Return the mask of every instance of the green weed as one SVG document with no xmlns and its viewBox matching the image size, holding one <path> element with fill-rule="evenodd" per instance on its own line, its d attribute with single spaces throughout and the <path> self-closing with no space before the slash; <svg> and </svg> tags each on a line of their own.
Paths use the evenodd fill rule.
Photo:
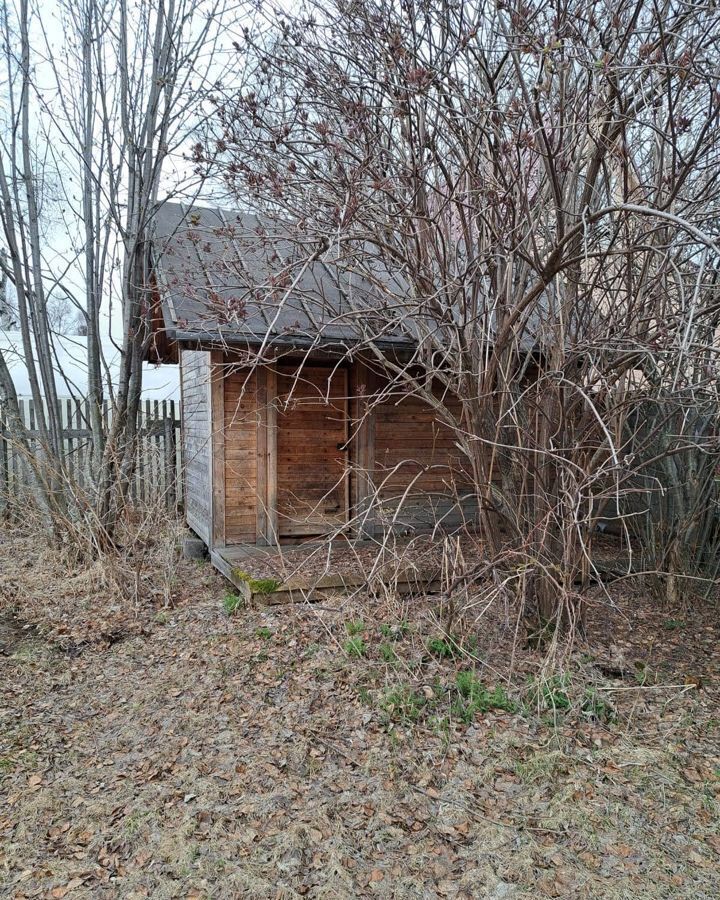
<svg viewBox="0 0 720 900">
<path fill-rule="evenodd" d="M 392 625 L 384 623 L 380 624 L 380 634 L 387 640 L 400 641 L 409 631 L 409 624 L 406 620 L 402 620 L 400 623 Z"/>
<path fill-rule="evenodd" d="M 383 643 L 378 647 L 380 655 L 384 662 L 390 664 L 394 663 L 398 660 L 398 656 L 393 646 L 387 643 Z"/>
<path fill-rule="evenodd" d="M 352 620 L 344 624 L 347 632 L 350 637 L 354 637 L 362 634 L 365 628 L 363 620 Z"/>
<path fill-rule="evenodd" d="M 517 711 L 517 706 L 514 701 L 510 699 L 502 686 L 497 686 L 493 691 L 489 691 L 479 680 L 473 671 L 460 671 L 456 678 L 456 684 L 459 696 L 453 704 L 452 713 L 468 725 L 478 712 L 485 713 L 492 709 L 499 709 L 511 712 Z"/>
<path fill-rule="evenodd" d="M 535 694 L 543 703 L 547 709 L 554 711 L 565 711 L 571 708 L 571 702 L 567 690 L 569 679 L 567 675 L 555 675 L 539 682 L 535 687 Z"/>
<path fill-rule="evenodd" d="M 634 675 L 637 682 L 641 687 L 647 684 L 650 676 L 650 671 L 646 664 L 640 661 L 636 661 L 634 665 L 635 665 Z"/>
<path fill-rule="evenodd" d="M 229 616 L 234 614 L 240 605 L 241 605 L 242 599 L 239 595 L 229 592 L 228 591 L 223 600 L 223 607 L 225 611 Z"/>
<path fill-rule="evenodd" d="M 435 716 L 428 720 L 428 725 L 432 730 L 436 734 L 442 739 L 443 746 L 447 747 L 449 745 L 451 737 L 451 719 L 447 716 Z"/>
<path fill-rule="evenodd" d="M 360 687 L 358 690 L 358 696 L 360 700 L 364 705 L 371 706 L 372 704 L 372 700 L 371 695 L 367 687 Z"/>
<path fill-rule="evenodd" d="M 351 638 L 345 642 L 344 647 L 345 652 L 351 657 L 358 658 L 365 657 L 367 650 L 364 640 L 360 637 L 356 636 Z"/>
<path fill-rule="evenodd" d="M 586 717 L 602 723 L 609 723 L 615 720 L 615 714 L 613 708 L 609 703 L 602 699 L 595 689 L 589 688 L 584 692 L 581 707 L 582 712 Z"/>
<path fill-rule="evenodd" d="M 427 702 L 424 696 L 408 686 L 401 686 L 387 692 L 380 703 L 381 707 L 390 719 L 397 722 L 417 722 Z"/>
<path fill-rule="evenodd" d="M 451 637 L 446 638 L 436 637 L 428 640 L 427 645 L 427 649 L 429 653 L 442 659 L 455 657 L 459 651 L 459 647 L 456 641 Z"/>
<path fill-rule="evenodd" d="M 124 820 L 124 830 L 129 837 L 134 837 L 141 829 L 143 824 L 151 815 L 148 810 L 136 810 L 127 816 Z"/>
<path fill-rule="evenodd" d="M 267 640 L 272 639 L 272 632 L 270 628 L 266 626 L 259 626 L 256 630 L 257 637 Z"/>
</svg>

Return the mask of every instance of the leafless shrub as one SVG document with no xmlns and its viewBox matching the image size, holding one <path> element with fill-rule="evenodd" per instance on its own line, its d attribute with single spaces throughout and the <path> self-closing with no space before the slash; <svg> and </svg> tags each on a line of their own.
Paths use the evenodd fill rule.
<svg viewBox="0 0 720 900">
<path fill-rule="evenodd" d="M 0 80 L 0 269 L 2 320 L 17 325 L 36 418 L 32 430 L 23 423 L 8 360 L 0 351 L 0 402 L 12 440 L 22 449 L 34 475 L 33 488 L 46 515 L 45 525 L 58 543 L 112 547 L 133 478 L 137 447 L 143 360 L 151 354 L 153 286 L 147 240 L 157 213 L 163 170 L 197 125 L 206 79 L 219 76 L 224 68 L 216 52 L 224 3 L 205 4 L 190 0 L 167 3 L 155 0 L 132 7 L 124 0 L 110 4 L 97 0 L 59 3 L 53 11 L 31 0 L 0 2 L 1 73 Z M 63 455 L 63 425 L 59 398 L 68 392 L 87 405 L 87 426 L 91 433 L 91 480 L 95 489 L 82 495 Z M 56 329 L 62 326 L 52 301 L 58 295 L 80 316 L 86 336 L 87 395 L 80 397 L 57 361 Z M 202 180 L 192 173 L 187 180 L 177 167 L 166 186 L 172 191 L 184 188 L 192 195 Z M 112 383 L 105 354 L 108 345 L 120 353 L 118 383 Z M 121 326 L 102 339 L 105 319 L 121 320 Z M 11 311 L 4 299 L 8 283 L 17 299 Z M 61 236 L 54 240 L 47 222 L 55 218 Z M 80 525 L 97 528 L 92 536 L 80 538 Z M 73 523 L 70 532 L 62 532 L 63 523 Z"/>
<path fill-rule="evenodd" d="M 292 11 L 268 9 L 239 51 L 254 74 L 253 88 L 217 97 L 217 140 L 227 185 L 237 198 L 286 223 L 295 248 L 292 290 L 301 291 L 296 275 L 314 258 L 354 279 L 359 292 L 347 294 L 341 320 L 352 322 L 362 336 L 354 352 L 371 361 L 393 390 L 420 397 L 455 434 L 479 508 L 476 522 L 484 556 L 495 567 L 499 595 L 514 594 L 520 606 L 540 620 L 572 625 L 582 617 L 582 594 L 593 573 L 595 531 L 614 503 L 616 522 L 626 544 L 631 537 L 623 500 L 635 491 L 641 469 L 633 426 L 645 402 L 661 395 L 672 403 L 690 395 L 716 405 L 718 304 L 716 222 L 720 155 L 716 33 L 719 15 L 714 5 L 673 2 L 663 7 L 617 1 L 591 8 L 585 3 L 401 3 L 385 0 L 316 4 L 311 0 Z M 378 343 L 387 334 L 411 337 L 417 349 L 408 358 L 392 357 Z M 442 396 L 460 400 L 453 411 Z"/>
</svg>

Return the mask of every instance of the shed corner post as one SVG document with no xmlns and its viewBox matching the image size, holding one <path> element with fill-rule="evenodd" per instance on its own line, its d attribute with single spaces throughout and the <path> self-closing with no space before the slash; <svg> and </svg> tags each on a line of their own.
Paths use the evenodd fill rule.
<svg viewBox="0 0 720 900">
<path fill-rule="evenodd" d="M 356 437 L 356 452 L 357 472 L 356 476 L 354 517 L 357 522 L 357 537 L 361 539 L 372 539 L 375 534 L 375 524 L 371 509 L 375 493 L 373 481 L 375 465 L 375 411 L 371 404 L 376 386 L 375 372 L 364 362 L 357 360 L 353 366 L 353 381 L 354 411 L 357 424 Z M 360 396 L 360 385 L 364 386 L 363 397 Z"/>
<path fill-rule="evenodd" d="M 212 548 L 225 546 L 225 506 L 226 496 L 225 473 L 225 419 L 224 408 L 225 386 L 225 367 L 226 359 L 222 350 L 212 350 L 210 354 L 210 397 L 211 419 L 211 527 L 210 532 Z"/>
<path fill-rule="evenodd" d="M 277 485 L 277 373 L 268 366 L 258 366 L 256 371 L 257 387 L 257 502 L 256 537 L 257 543 L 266 546 L 275 546 L 278 542 Z"/>
</svg>

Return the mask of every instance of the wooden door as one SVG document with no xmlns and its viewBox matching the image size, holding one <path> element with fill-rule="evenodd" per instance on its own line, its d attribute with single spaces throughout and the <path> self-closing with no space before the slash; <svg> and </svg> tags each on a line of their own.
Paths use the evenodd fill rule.
<svg viewBox="0 0 720 900">
<path fill-rule="evenodd" d="M 348 393 L 347 370 L 322 367 L 304 367 L 298 376 L 295 371 L 279 369 L 277 379 L 276 421 L 277 425 L 277 510 L 278 533 L 281 538 L 322 535 L 345 525 L 348 520 L 349 496 L 347 467 L 348 413 Z"/>
</svg>

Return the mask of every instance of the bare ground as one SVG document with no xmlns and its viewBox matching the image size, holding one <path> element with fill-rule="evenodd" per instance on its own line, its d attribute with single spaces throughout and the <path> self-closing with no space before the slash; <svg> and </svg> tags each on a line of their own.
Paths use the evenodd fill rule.
<svg viewBox="0 0 720 900">
<path fill-rule="evenodd" d="M 9 897 L 178 898 L 392 897 L 397 898 L 716 898 L 720 893 L 720 788 L 717 607 L 689 603 L 680 610 L 658 609 L 639 584 L 613 588 L 611 605 L 597 594 L 586 644 L 577 644 L 554 673 L 542 672 L 545 653 L 516 628 L 509 611 L 472 609 L 456 627 L 461 648 L 427 641 L 442 637 L 434 602 L 329 598 L 321 606 L 223 611 L 226 585 L 208 564 L 177 563 L 161 542 L 121 576 L 133 582 L 121 601 L 103 569 L 70 572 L 54 562 L 39 540 L 17 531 L 0 536 L 0 660 L 3 700 L 0 716 L 0 895 Z M 458 689 L 457 673 L 472 671 L 505 710 L 486 707 Z"/>
</svg>

